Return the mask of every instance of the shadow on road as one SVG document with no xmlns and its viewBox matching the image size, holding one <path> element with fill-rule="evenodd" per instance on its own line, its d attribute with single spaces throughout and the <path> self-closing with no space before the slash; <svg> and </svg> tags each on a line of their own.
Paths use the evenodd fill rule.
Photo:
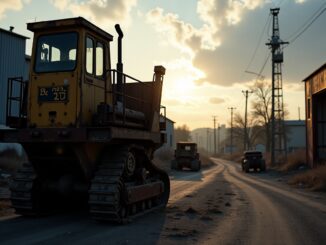
<svg viewBox="0 0 326 245">
<path fill-rule="evenodd" d="M 37 243 L 48 244 L 156 244 L 160 239 L 161 231 L 164 225 L 166 216 L 162 211 L 155 211 L 155 212 L 133 220 L 132 223 L 124 225 L 93 221 L 88 214 L 83 213 L 61 214 L 55 216 L 32 218 L 18 216 L 0 220 L 0 230 L 1 244 L 33 244 Z"/>
<path fill-rule="evenodd" d="M 192 171 L 187 169 L 183 169 L 185 170 L 179 171 L 174 170 L 169 173 L 169 175 L 171 180 L 182 181 L 203 181 L 203 175 L 201 170 L 197 172 Z"/>
</svg>

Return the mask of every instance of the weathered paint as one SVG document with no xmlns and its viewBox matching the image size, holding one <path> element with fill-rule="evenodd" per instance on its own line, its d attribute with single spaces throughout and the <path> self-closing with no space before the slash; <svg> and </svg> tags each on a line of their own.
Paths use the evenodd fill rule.
<svg viewBox="0 0 326 245">
<path fill-rule="evenodd" d="M 28 30 L 34 31 L 34 35 L 32 57 L 31 81 L 29 89 L 29 110 L 28 123 L 40 127 L 65 127 L 70 125 L 79 126 L 91 125 L 93 116 L 97 109 L 97 105 L 104 101 L 104 90 L 105 86 L 104 78 L 100 78 L 93 75 L 88 74 L 84 71 L 85 67 L 85 43 L 86 37 L 92 38 L 96 43 L 99 42 L 104 45 L 105 70 L 109 70 L 111 66 L 110 61 L 110 54 L 109 43 L 112 39 L 111 35 L 96 27 L 89 22 L 82 18 L 76 18 L 72 19 L 66 19 L 46 22 L 28 23 Z M 35 64 L 36 47 L 38 38 L 43 35 L 58 33 L 64 32 L 76 32 L 78 35 L 78 43 L 76 65 L 74 70 L 66 72 L 54 72 L 38 73 L 34 70 Z M 39 103 L 38 99 L 39 87 L 63 86 L 65 81 L 69 83 L 68 95 L 69 99 L 66 103 Z M 55 123 L 51 122 L 49 114 L 52 111 L 56 112 Z M 108 104 L 112 104 L 112 94 L 106 93 Z M 111 86 L 110 77 L 107 77 L 107 85 Z"/>
<path fill-rule="evenodd" d="M 326 99 L 326 63 L 319 68 L 302 81 L 306 82 L 305 83 L 305 94 L 306 116 L 306 148 L 307 162 L 310 167 L 315 167 L 321 162 L 326 159 L 323 159 L 321 157 L 317 150 L 318 143 L 323 135 L 317 132 L 318 128 L 317 120 L 319 116 L 326 113 L 326 107 L 322 105 Z M 324 126 L 322 122 L 319 126 L 319 128 Z M 321 119 L 318 120 L 321 121 Z"/>
</svg>

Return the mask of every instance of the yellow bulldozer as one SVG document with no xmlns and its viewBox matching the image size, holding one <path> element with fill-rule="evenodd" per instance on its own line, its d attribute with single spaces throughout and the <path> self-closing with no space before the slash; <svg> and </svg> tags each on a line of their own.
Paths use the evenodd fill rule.
<svg viewBox="0 0 326 245">
<path fill-rule="evenodd" d="M 169 196 L 170 184 L 168 175 L 152 163 L 153 152 L 164 143 L 164 125 L 160 119 L 162 86 L 165 70 L 163 66 L 155 66 L 152 80 L 144 82 L 123 73 L 122 52 L 122 42 L 123 34 L 119 25 L 115 26 L 118 36 L 118 60 L 116 69 L 112 69 L 110 58 L 110 44 L 113 40 L 113 36 L 83 18 L 73 18 L 31 23 L 26 26 L 34 34 L 29 79 L 28 83 L 17 77 L 8 79 L 7 118 L 6 123 L 8 128 L 0 131 L 0 142 L 19 142 L 23 147 L 29 159 L 15 174 L 11 186 L 11 202 L 17 213 L 23 215 L 42 215 L 50 213 L 60 207 L 71 205 L 75 207 L 86 206 L 94 219 L 122 223 L 132 218 L 166 206 Z M 18 111 L 14 110 L 18 103 Z"/>
</svg>

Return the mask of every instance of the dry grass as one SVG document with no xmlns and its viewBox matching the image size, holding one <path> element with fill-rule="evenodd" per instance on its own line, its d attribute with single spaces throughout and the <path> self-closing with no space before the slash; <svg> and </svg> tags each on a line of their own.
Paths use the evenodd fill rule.
<svg viewBox="0 0 326 245">
<path fill-rule="evenodd" d="M 305 149 L 301 149 L 288 154 L 286 162 L 278 167 L 276 169 L 283 172 L 287 172 L 293 170 L 295 170 L 302 166 L 306 165 L 306 153 Z"/>
<path fill-rule="evenodd" d="M 326 191 L 326 166 L 324 165 L 318 167 L 314 169 L 309 170 L 303 173 L 296 175 L 289 180 L 289 184 L 293 185 L 300 186 L 316 191 Z"/>
</svg>

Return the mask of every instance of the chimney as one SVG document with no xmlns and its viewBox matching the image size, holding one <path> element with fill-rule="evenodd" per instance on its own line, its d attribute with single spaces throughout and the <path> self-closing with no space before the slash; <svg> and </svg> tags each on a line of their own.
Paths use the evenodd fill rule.
<svg viewBox="0 0 326 245">
<path fill-rule="evenodd" d="M 14 26 L 10 26 L 10 32 L 13 32 L 14 28 Z"/>
</svg>

